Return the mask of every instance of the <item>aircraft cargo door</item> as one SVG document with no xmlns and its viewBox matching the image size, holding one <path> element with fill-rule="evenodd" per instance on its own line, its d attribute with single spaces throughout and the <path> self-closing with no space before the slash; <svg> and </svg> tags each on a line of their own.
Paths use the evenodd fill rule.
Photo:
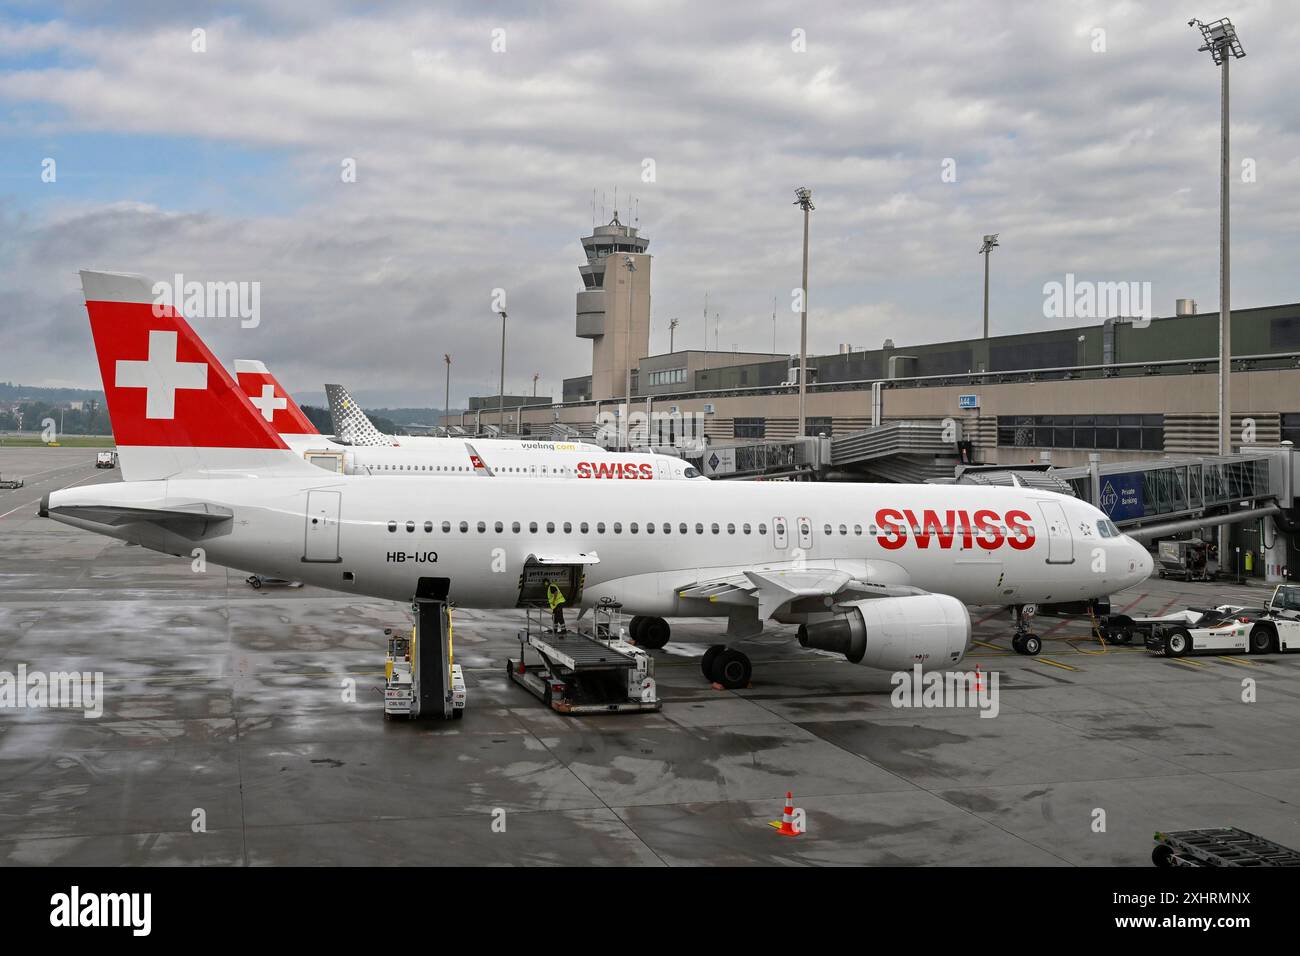
<svg viewBox="0 0 1300 956">
<path fill-rule="evenodd" d="M 306 529 L 303 562 L 336 563 L 341 561 L 339 553 L 339 525 L 341 493 L 332 491 L 309 491 L 307 497 Z"/>
<path fill-rule="evenodd" d="M 1056 564 L 1071 564 L 1074 560 L 1072 536 L 1068 520 L 1061 505 L 1055 502 L 1039 501 L 1039 508 L 1044 518 L 1048 541 L 1047 563 Z"/>
</svg>

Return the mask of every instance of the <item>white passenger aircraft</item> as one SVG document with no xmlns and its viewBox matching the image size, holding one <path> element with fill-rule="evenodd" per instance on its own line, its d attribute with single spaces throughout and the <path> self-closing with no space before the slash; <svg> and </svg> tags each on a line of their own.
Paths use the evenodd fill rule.
<svg viewBox="0 0 1300 956">
<path fill-rule="evenodd" d="M 155 316 L 150 282 L 138 276 L 85 272 L 83 286 L 124 478 L 122 483 L 72 487 L 49 494 L 40 512 L 61 522 L 187 558 L 202 547 L 209 562 L 375 598 L 410 601 L 421 579 L 443 579 L 450 600 L 462 607 L 511 608 L 541 604 L 547 579 L 559 581 L 573 605 L 590 605 L 610 597 L 638 616 L 641 643 L 663 646 L 671 616 L 726 615 L 730 637 L 755 636 L 768 620 L 799 624 L 804 645 L 843 653 L 851 661 L 890 670 L 957 664 L 966 652 L 972 628 L 965 604 L 1012 605 L 1097 599 L 1147 578 L 1153 564 L 1145 548 L 1117 531 L 1100 511 L 1076 499 L 1036 489 L 974 486 L 700 482 L 686 495 L 674 483 L 542 481 L 528 484 L 462 478 L 342 476 L 324 473 L 290 450 L 184 320 L 168 308 Z M 744 653 L 716 645 L 702 662 L 707 676 L 729 687 L 745 686 L 751 669 Z M 1036 654 L 1039 640 L 1021 626 L 1016 648 Z"/>
<path fill-rule="evenodd" d="M 260 360 L 235 360 L 237 382 L 269 424 L 291 449 L 314 465 L 336 473 L 384 476 L 419 474 L 439 476 L 472 475 L 516 479 L 554 478 L 644 480 L 708 479 L 683 459 L 661 454 L 611 452 L 591 443 L 543 440 L 466 439 L 425 436 L 388 436 L 379 431 L 341 385 L 326 385 L 337 435 L 330 439 L 320 433 Z"/>
</svg>

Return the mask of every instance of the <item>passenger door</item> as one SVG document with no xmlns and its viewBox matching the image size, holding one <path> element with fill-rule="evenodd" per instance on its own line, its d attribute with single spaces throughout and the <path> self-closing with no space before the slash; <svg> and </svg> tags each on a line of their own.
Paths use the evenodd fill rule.
<svg viewBox="0 0 1300 956">
<path fill-rule="evenodd" d="M 303 562 L 336 563 L 341 560 L 339 553 L 339 526 L 341 502 L 341 493 L 332 491 L 309 491 L 307 497 L 305 537 Z"/>
<path fill-rule="evenodd" d="M 1048 541 L 1047 564 L 1069 564 L 1074 562 L 1073 541 L 1069 523 L 1063 508 L 1058 502 L 1039 502 L 1039 508 L 1044 518 Z"/>
</svg>

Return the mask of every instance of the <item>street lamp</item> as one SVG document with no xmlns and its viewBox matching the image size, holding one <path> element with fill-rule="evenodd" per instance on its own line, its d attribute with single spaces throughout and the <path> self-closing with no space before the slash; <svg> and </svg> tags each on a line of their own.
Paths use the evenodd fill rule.
<svg viewBox="0 0 1300 956">
<path fill-rule="evenodd" d="M 810 213 L 814 208 L 811 197 L 812 193 L 808 187 L 802 186 L 795 189 L 796 199 L 795 204 L 803 210 L 803 238 L 800 352 L 797 437 L 804 438 L 806 419 L 806 392 L 808 265 Z"/>
<path fill-rule="evenodd" d="M 450 370 L 452 363 L 452 359 L 449 353 L 444 353 L 444 361 L 446 366 L 444 407 L 443 414 L 445 419 L 449 414 L 449 392 Z"/>
<path fill-rule="evenodd" d="M 1225 18 L 1209 24 L 1193 19 L 1187 23 L 1201 32 L 1205 43 L 1198 50 L 1210 53 L 1215 64 L 1221 68 L 1220 242 L 1219 376 L 1218 381 L 1219 445 L 1220 454 L 1231 454 L 1231 410 L 1229 392 L 1231 366 L 1229 214 L 1229 64 L 1231 59 L 1244 57 L 1244 52 L 1231 22 Z"/>
<path fill-rule="evenodd" d="M 507 312 L 503 309 L 499 312 L 502 322 L 501 356 L 500 365 L 499 411 L 499 429 L 504 435 L 504 379 L 506 336 L 506 326 Z"/>
<path fill-rule="evenodd" d="M 670 353 L 675 352 L 674 343 L 674 333 L 679 324 L 679 318 L 674 318 L 670 320 L 669 330 L 670 328 Z"/>
<path fill-rule="evenodd" d="M 986 341 L 989 337 L 989 259 L 992 248 L 999 246 L 998 238 L 1000 234 L 992 234 L 983 236 L 983 243 L 978 253 L 985 256 L 983 312 L 983 336 Z"/>
</svg>

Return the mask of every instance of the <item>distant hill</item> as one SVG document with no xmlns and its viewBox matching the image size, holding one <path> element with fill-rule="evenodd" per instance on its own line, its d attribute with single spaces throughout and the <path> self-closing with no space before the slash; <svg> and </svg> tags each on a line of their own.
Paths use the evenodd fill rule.
<svg viewBox="0 0 1300 956">
<path fill-rule="evenodd" d="M 11 382 L 0 382 L 0 401 L 12 402 L 16 401 L 53 402 L 81 401 L 95 399 L 101 403 L 105 400 L 103 391 L 77 388 L 57 388 L 34 386 L 16 385 Z"/>
</svg>

